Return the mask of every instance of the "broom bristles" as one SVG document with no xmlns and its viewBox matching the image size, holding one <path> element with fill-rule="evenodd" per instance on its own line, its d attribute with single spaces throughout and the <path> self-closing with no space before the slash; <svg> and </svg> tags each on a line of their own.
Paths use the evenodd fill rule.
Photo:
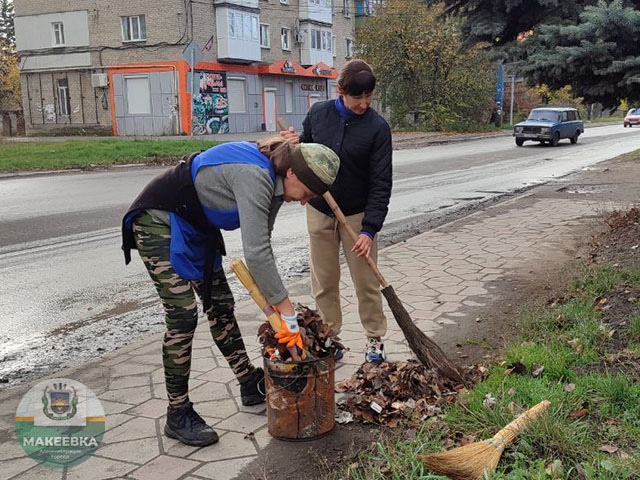
<svg viewBox="0 0 640 480">
<path fill-rule="evenodd" d="M 486 441 L 469 444 L 449 451 L 417 456 L 425 466 L 434 472 L 439 474 L 448 476 L 454 480 L 474 480 L 479 477 L 483 477 L 485 470 L 493 471 L 497 466 L 502 454 L 502 450 Z"/>
<path fill-rule="evenodd" d="M 417 327 L 404 307 L 391 285 L 387 285 L 381 291 L 389 306 L 397 323 L 400 327 L 412 351 L 415 353 L 418 360 L 428 368 L 434 368 L 444 377 L 466 386 L 465 379 L 456 366 L 446 355 L 439 346 Z"/>
<path fill-rule="evenodd" d="M 418 455 L 418 459 L 422 461 L 425 466 L 436 473 L 446 475 L 455 480 L 473 480 L 483 476 L 485 470 L 493 471 L 497 466 L 505 448 L 512 444 L 518 434 L 533 420 L 539 417 L 550 405 L 549 400 L 544 400 L 523 413 L 494 435 L 491 439 L 466 445 L 458 448 L 442 452 Z"/>
</svg>

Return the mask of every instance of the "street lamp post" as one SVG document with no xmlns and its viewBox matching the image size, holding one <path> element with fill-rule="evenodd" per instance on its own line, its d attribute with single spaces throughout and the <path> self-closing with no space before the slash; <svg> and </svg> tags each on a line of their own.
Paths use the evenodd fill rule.
<svg viewBox="0 0 640 480">
<path fill-rule="evenodd" d="M 511 81 L 510 94 L 510 125 L 513 125 L 513 117 L 514 99 L 515 79 L 515 75 L 511 75 L 507 76 L 509 77 Z"/>
</svg>

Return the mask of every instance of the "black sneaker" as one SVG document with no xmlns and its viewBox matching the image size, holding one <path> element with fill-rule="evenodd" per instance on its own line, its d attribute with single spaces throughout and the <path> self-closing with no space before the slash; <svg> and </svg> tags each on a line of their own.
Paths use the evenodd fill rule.
<svg viewBox="0 0 640 480">
<path fill-rule="evenodd" d="M 167 437 L 176 439 L 184 444 L 192 446 L 205 446 L 213 444 L 217 442 L 219 438 L 215 430 L 206 424 L 206 423 L 193 408 L 192 402 L 189 402 L 176 408 L 169 406 L 167 409 L 167 418 L 164 430 Z"/>
<path fill-rule="evenodd" d="M 256 368 L 253 373 L 251 378 L 246 382 L 240 385 L 241 401 L 243 406 L 250 406 L 259 404 L 265 401 L 266 393 L 265 387 L 264 372 L 262 368 Z"/>
</svg>

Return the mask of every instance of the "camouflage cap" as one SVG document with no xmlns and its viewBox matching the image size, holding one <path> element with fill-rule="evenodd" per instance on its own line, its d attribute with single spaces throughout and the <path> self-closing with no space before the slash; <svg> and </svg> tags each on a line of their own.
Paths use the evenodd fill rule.
<svg viewBox="0 0 640 480">
<path fill-rule="evenodd" d="M 314 143 L 303 143 L 293 147 L 293 159 L 292 168 L 297 177 L 316 195 L 321 195 L 328 190 L 329 186 L 333 183 L 337 175 L 340 164 L 339 158 L 335 152 L 325 145 Z"/>
</svg>

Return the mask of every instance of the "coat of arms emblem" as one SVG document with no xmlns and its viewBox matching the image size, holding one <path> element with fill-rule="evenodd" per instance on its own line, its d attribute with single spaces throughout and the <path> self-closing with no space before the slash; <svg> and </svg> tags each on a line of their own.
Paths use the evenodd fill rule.
<svg viewBox="0 0 640 480">
<path fill-rule="evenodd" d="M 47 417 L 53 420 L 67 420 L 73 417 L 77 411 L 77 404 L 78 400 L 76 390 L 73 386 L 68 386 L 64 383 L 54 383 L 51 385 L 47 385 L 42 396 L 43 412 Z"/>
</svg>

